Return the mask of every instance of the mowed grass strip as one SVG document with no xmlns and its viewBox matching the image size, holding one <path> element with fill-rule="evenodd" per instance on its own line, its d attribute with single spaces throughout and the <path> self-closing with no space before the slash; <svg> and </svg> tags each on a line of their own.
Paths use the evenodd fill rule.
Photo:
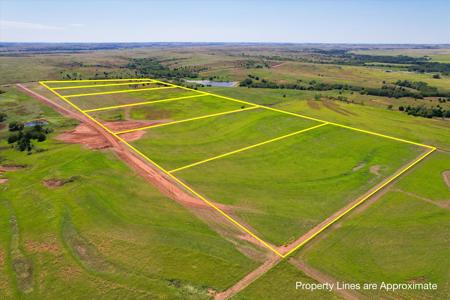
<svg viewBox="0 0 450 300">
<path fill-rule="evenodd" d="M 422 153 L 423 149 L 415 146 L 327 125 L 304 133 L 253 149 L 177 172 L 176 176 L 183 180 L 198 192 L 217 202 L 232 205 L 237 208 L 235 213 L 258 232 L 261 238 L 277 245 L 282 245 L 291 242 L 327 218 L 333 213 L 361 195 Z"/>
<path fill-rule="evenodd" d="M 89 109 L 93 109 L 110 106 L 135 103 L 139 102 L 159 100 L 171 98 L 188 96 L 195 95 L 199 95 L 199 93 L 192 91 L 185 90 L 180 88 L 170 88 L 168 89 L 152 90 L 135 92 L 129 93 L 123 93 L 99 95 L 94 95 L 81 97 L 77 97 L 69 98 L 70 101 L 82 109 L 88 110 Z"/>
<path fill-rule="evenodd" d="M 158 102 L 135 106 L 132 106 L 94 112 L 90 112 L 90 115 L 99 120 L 104 121 L 113 121 L 136 120 L 146 121 L 163 120 L 170 122 L 217 113 L 235 110 L 249 107 L 249 105 L 245 105 L 220 98 L 212 96 L 202 95 L 199 94 L 198 97 L 182 99 L 166 102 Z"/>
<path fill-rule="evenodd" d="M 145 135 L 131 144 L 150 158 L 168 170 L 174 169 L 261 142 L 313 126 L 320 123 L 257 108 L 252 110 L 198 120 L 156 128 L 146 130 Z"/>
<path fill-rule="evenodd" d="M 406 177 L 393 186 L 391 191 L 384 195 L 364 211 L 349 216 L 340 222 L 339 227 L 332 231 L 323 239 L 319 239 L 308 247 L 300 251 L 296 254 L 313 266 L 341 281 L 361 282 L 417 283 L 431 282 L 438 284 L 438 289 L 429 291 L 417 290 L 405 290 L 390 292 L 380 290 L 364 291 L 370 298 L 411 299 L 448 299 L 450 276 L 449 270 L 450 260 L 448 253 L 450 241 L 449 237 L 450 219 L 448 208 L 440 207 L 441 201 L 430 202 L 429 195 L 424 194 L 423 190 L 435 191 L 445 184 L 442 173 L 450 169 L 450 156 L 440 153 L 434 153 Z M 447 201 L 450 200 L 447 189 Z"/>
</svg>

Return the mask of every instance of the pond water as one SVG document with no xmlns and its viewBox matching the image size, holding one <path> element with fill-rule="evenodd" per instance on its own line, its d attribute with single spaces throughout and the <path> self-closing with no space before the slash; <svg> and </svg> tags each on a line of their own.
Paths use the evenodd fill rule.
<svg viewBox="0 0 450 300">
<path fill-rule="evenodd" d="M 206 86 L 221 87 L 233 87 L 237 85 L 239 83 L 235 81 L 223 82 L 214 81 L 206 80 L 186 80 L 186 82 L 193 83 L 201 84 Z"/>
<path fill-rule="evenodd" d="M 46 121 L 37 120 L 35 121 L 26 122 L 24 125 L 26 127 L 31 127 L 39 125 L 42 126 L 46 125 L 49 123 Z"/>
</svg>

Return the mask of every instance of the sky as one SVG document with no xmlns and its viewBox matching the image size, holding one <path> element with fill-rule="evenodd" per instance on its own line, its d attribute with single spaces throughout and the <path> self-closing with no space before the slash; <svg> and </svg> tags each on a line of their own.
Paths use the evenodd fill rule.
<svg viewBox="0 0 450 300">
<path fill-rule="evenodd" d="M 450 43 L 450 0 L 327 0 L 277 0 L 230 0 L 226 1 L 214 0 L 205 1 L 177 0 L 156 1 L 148 0 L 55 0 L 51 1 L 29 0 L 0 0 L 0 42 L 273 42 L 308 43 Z"/>
</svg>

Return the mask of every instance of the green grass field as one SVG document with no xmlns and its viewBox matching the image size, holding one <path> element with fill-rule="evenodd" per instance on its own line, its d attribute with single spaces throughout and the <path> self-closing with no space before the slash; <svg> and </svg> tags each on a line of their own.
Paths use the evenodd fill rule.
<svg viewBox="0 0 450 300">
<path fill-rule="evenodd" d="M 85 84 L 89 85 L 93 85 L 93 87 L 86 88 L 75 88 L 77 86 L 69 86 L 74 88 L 72 89 L 55 89 L 58 93 L 64 96 L 68 96 L 72 95 L 81 94 L 95 93 L 102 92 L 109 92 L 127 90 L 134 90 L 145 89 L 165 87 L 164 85 L 153 83 L 148 82 L 140 84 L 138 82 L 134 82 L 128 85 L 108 86 L 97 86 L 93 83 L 85 82 Z M 124 82 L 113 82 L 110 84 L 121 84 Z M 84 86 L 83 84 L 79 86 Z M 96 84 L 99 85 L 101 84 Z"/>
<path fill-rule="evenodd" d="M 443 199 L 450 200 L 450 191 L 443 181 L 442 172 L 450 169 L 450 158 L 447 154 L 435 153 L 415 170 L 412 174 L 402 179 L 385 195 L 365 211 L 353 214 L 340 222 L 340 226 L 298 253 L 308 263 L 340 280 L 356 282 L 418 282 L 432 282 L 438 284 L 438 291 L 400 291 L 395 293 L 380 291 L 369 292 L 370 297 L 442 299 L 448 295 L 450 275 L 448 271 L 449 259 L 448 253 L 450 217 L 448 209 L 438 206 Z"/>
<path fill-rule="evenodd" d="M 341 299 L 333 293 L 321 290 L 311 292 L 307 290 L 297 289 L 295 287 L 296 282 L 311 283 L 317 283 L 299 270 L 297 268 L 286 261 L 283 261 L 276 266 L 231 299 L 235 300 L 254 299 L 293 299 Z"/>
<path fill-rule="evenodd" d="M 313 126 L 318 125 L 317 122 L 286 115 L 257 108 L 252 110 L 183 123 L 170 125 L 147 130 L 143 137 L 131 143 L 146 155 L 169 170 L 181 167 L 202 160 L 244 147 L 248 146 Z"/>
<path fill-rule="evenodd" d="M 59 299 L 64 297 L 77 298 L 91 297 L 98 298 L 208 298 L 209 289 L 224 290 L 255 267 L 257 263 L 242 254 L 230 243 L 178 204 L 164 196 L 107 150 L 94 152 L 77 145 L 68 145 L 55 140 L 55 136 L 63 130 L 73 128 L 74 121 L 65 119 L 35 100 L 12 90 L 0 96 L 0 105 L 8 114 L 8 121 L 17 120 L 26 121 L 37 116 L 46 118 L 56 130 L 47 141 L 36 145 L 44 151 L 29 155 L 9 148 L 4 138 L 8 132 L 1 130 L 1 164 L 24 165 L 23 169 L 2 174 L 9 182 L 0 186 L 0 298 Z M 73 179 L 64 186 L 51 188 L 44 185 L 42 181 L 51 179 Z"/>
<path fill-rule="evenodd" d="M 265 239 L 280 246 L 292 241 L 322 221 L 350 201 L 355 199 L 418 155 L 423 150 L 414 146 L 335 127 L 326 126 L 276 142 L 177 172 L 176 175 L 202 194 L 217 202 L 231 205 L 236 208 L 236 214 L 259 233 Z"/>
<path fill-rule="evenodd" d="M 277 245 L 289 243 L 368 190 L 417 156 L 422 150 L 415 146 L 335 127 L 328 126 L 243 152 L 186 169 L 179 170 L 176 175 L 213 201 L 236 207 L 234 213 L 265 239 Z M 261 109 L 253 110 L 145 130 L 145 135 L 131 144 L 137 149 L 169 171 L 219 155 L 316 125 L 318 122 Z M 167 106 L 175 105 L 178 114 L 185 115 L 199 110 L 185 104 L 201 105 L 202 98 L 170 102 Z M 103 119 L 118 120 L 126 114 L 103 111 Z M 223 99 L 210 97 L 209 101 L 223 103 Z M 139 112 L 134 114 L 135 118 L 146 114 Z M 228 105 L 237 105 L 230 100 Z M 209 110 L 210 104 L 203 108 Z M 158 112 L 149 116 L 154 117 Z"/>
<path fill-rule="evenodd" d="M 128 93 L 123 93 L 99 95 L 95 95 L 69 98 L 69 100 L 82 109 L 94 109 L 103 107 L 149 101 L 160 100 L 172 98 L 183 97 L 189 96 L 198 95 L 198 93 L 193 91 L 189 91 L 178 88 L 168 88 L 170 89 L 153 90 L 147 91 L 143 91 Z"/>
<path fill-rule="evenodd" d="M 165 120 L 169 122 L 181 120 L 213 114 L 242 109 L 251 106 L 243 104 L 229 101 L 216 97 L 197 94 L 201 97 L 190 98 L 167 102 L 162 102 L 150 104 L 122 108 L 99 111 L 90 113 L 90 115 L 99 120 L 108 121 L 139 120 L 144 121 Z"/>
<path fill-rule="evenodd" d="M 396 111 L 392 111 L 382 108 L 355 104 L 351 104 L 335 101 L 330 105 L 321 101 L 309 100 L 302 91 L 293 91 L 262 89 L 236 88 L 206 88 L 205 90 L 222 95 L 236 98 L 259 104 L 267 105 L 284 110 L 309 116 L 325 120 L 397 137 L 442 148 L 446 150 L 450 150 L 450 129 L 448 120 L 432 119 L 410 116 Z"/>
<path fill-rule="evenodd" d="M 251 69 L 241 68 L 228 68 L 224 70 L 209 70 L 203 74 L 209 76 L 220 76 L 235 80 L 243 80 L 250 74 L 266 80 L 282 83 L 295 83 L 299 80 L 308 81 L 315 80 L 319 82 L 332 83 L 340 83 L 358 86 L 367 87 L 378 88 L 382 86 L 384 81 L 388 83 L 392 83 L 398 80 L 423 81 L 444 91 L 450 91 L 450 76 L 441 76 L 441 79 L 434 79 L 431 74 L 420 74 L 412 72 L 398 71 L 386 72 L 385 69 L 373 67 L 351 66 L 294 62 L 286 62 L 276 68 L 255 68 Z"/>
</svg>

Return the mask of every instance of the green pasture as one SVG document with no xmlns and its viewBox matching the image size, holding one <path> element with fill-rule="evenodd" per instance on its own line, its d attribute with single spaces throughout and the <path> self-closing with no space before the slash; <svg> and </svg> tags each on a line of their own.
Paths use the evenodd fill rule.
<svg viewBox="0 0 450 300">
<path fill-rule="evenodd" d="M 247 105 L 222 99 L 214 96 L 201 96 L 199 97 L 183 99 L 167 102 L 161 102 L 136 106 L 114 109 L 99 111 L 90 113 L 90 115 L 97 119 L 105 121 L 112 121 L 135 120 L 148 121 L 157 120 L 176 121 L 196 117 L 206 116 L 206 115 L 224 112 L 250 107 L 250 105 Z"/>
<path fill-rule="evenodd" d="M 173 98 L 190 96 L 200 94 L 194 91 L 190 91 L 179 88 L 171 88 L 167 89 L 155 90 L 132 92 L 128 93 L 128 92 L 112 94 L 96 95 L 68 98 L 68 99 L 76 105 L 85 110 L 111 106 L 135 103 L 140 102 L 152 101 Z"/>
<path fill-rule="evenodd" d="M 278 245 L 288 244 L 324 220 L 333 213 L 361 195 L 419 155 L 424 149 L 402 143 L 329 125 L 240 153 L 182 170 L 175 174 L 201 194 L 214 201 L 235 207 L 235 214 L 254 229 L 263 239 Z"/>
<path fill-rule="evenodd" d="M 41 151 L 30 155 L 11 149 L 3 138 L 7 136 L 5 127 L 0 131 L 2 139 L 0 143 L 0 165 L 18 165 L 24 167 L 16 171 L 3 173 L 1 177 L 10 180 L 5 184 L 0 185 L 0 283 L 0 298 L 40 299 L 83 298 L 87 297 L 102 298 L 199 299 L 208 298 L 209 289 L 221 291 L 229 287 L 257 266 L 256 262 L 243 255 L 235 246 L 214 231 L 183 207 L 163 195 L 121 161 L 109 150 L 93 151 L 78 145 L 68 145 L 54 139 L 63 130 L 72 129 L 74 122 L 63 118 L 37 101 L 13 90 L 0 96 L 0 108 L 8 113 L 8 121 L 33 119 L 38 116 L 47 118 L 55 130 L 45 142 L 36 144 Z M 52 179 L 67 180 L 66 184 L 59 187 L 47 187 L 43 181 Z"/>
<path fill-rule="evenodd" d="M 325 102 L 312 100 L 310 95 L 301 91 L 292 91 L 273 89 L 226 88 L 208 88 L 204 90 L 222 95 L 244 100 L 257 104 L 268 105 L 272 107 L 325 120 L 380 133 L 417 142 L 436 146 L 450 151 L 450 126 L 447 120 L 416 117 L 383 108 L 357 104 L 349 104 L 337 101 L 333 101 L 333 105 L 329 105 Z"/>
<path fill-rule="evenodd" d="M 257 108 L 252 110 L 187 122 L 154 128 L 146 130 L 145 135 L 131 144 L 163 167 L 169 170 L 177 168 L 232 151 L 310 127 L 320 124 L 312 121 Z"/>
<path fill-rule="evenodd" d="M 372 297 L 395 298 L 442 299 L 448 295 L 450 275 L 448 268 L 450 261 L 448 256 L 450 217 L 447 209 L 439 206 L 439 201 L 431 201 L 439 195 L 449 200 L 449 189 L 444 193 L 442 172 L 449 170 L 449 155 L 436 153 L 416 167 L 412 174 L 401 179 L 392 189 L 364 211 L 351 214 L 339 223 L 338 227 L 330 231 L 296 254 L 308 263 L 342 281 L 360 282 L 421 283 L 430 282 L 438 284 L 438 291 L 407 290 L 394 292 L 376 291 L 366 293 Z"/>
<path fill-rule="evenodd" d="M 283 299 L 287 300 L 306 299 L 341 299 L 333 293 L 322 290 L 311 291 L 299 289 L 296 289 L 296 282 L 311 283 L 317 283 L 287 261 L 285 260 L 266 273 L 246 288 L 230 299 L 237 300 L 244 300 L 253 299 L 257 300 L 262 299 Z"/>
</svg>

